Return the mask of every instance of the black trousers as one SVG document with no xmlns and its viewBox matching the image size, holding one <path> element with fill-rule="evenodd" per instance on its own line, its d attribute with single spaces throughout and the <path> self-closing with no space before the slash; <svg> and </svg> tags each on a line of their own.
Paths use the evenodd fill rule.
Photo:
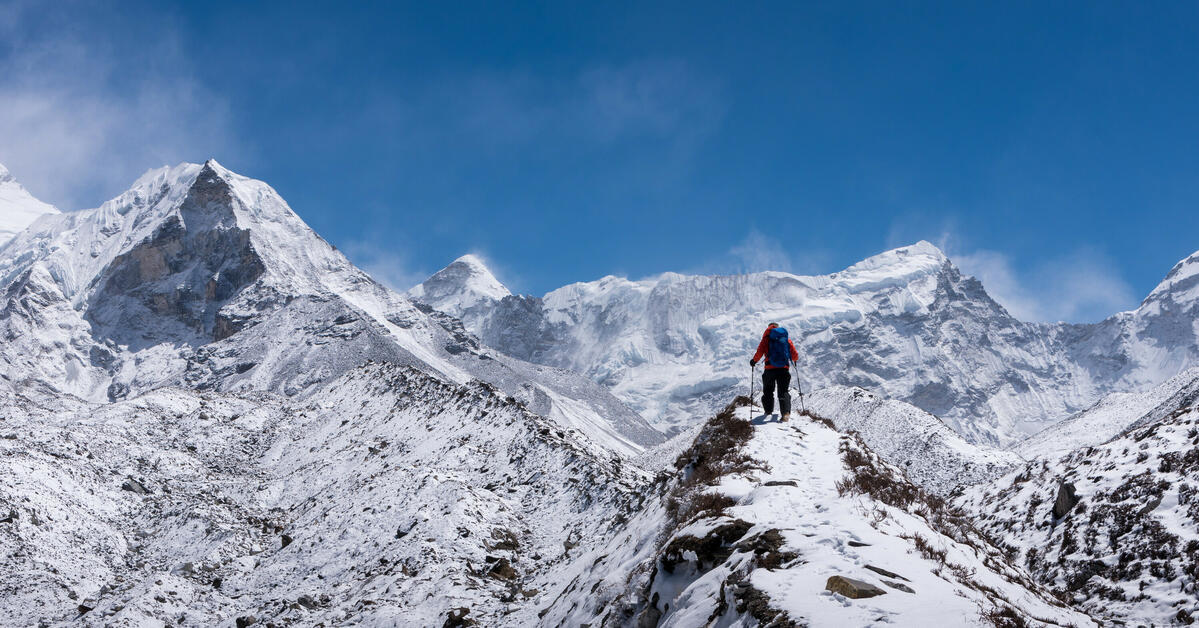
<svg viewBox="0 0 1199 628">
<path fill-rule="evenodd" d="M 791 410 L 791 400 L 789 390 L 790 376 L 789 369 L 783 368 L 776 368 L 772 369 L 765 369 L 762 377 L 763 387 L 762 403 L 765 414 L 773 414 L 774 398 L 777 385 L 777 395 L 781 414 L 789 414 Z"/>
</svg>

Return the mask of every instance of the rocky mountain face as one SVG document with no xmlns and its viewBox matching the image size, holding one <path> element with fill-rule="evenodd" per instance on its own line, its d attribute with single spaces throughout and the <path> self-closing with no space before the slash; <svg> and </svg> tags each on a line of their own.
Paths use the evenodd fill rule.
<svg viewBox="0 0 1199 628">
<path fill-rule="evenodd" d="M 1133 625 L 1192 625 L 1199 617 L 1199 398 L 1191 375 L 1166 401 L 1146 413 L 1113 438 L 1095 438 L 1100 442 L 1065 453 L 1047 453 L 998 479 L 968 489 L 958 500 L 959 507 L 970 513 L 981 529 L 1003 538 L 1004 552 L 1059 595 L 1083 609 Z M 1080 427 L 1093 418 L 1098 432 L 1103 434 L 1111 423 L 1112 407 L 1124 400 L 1134 413 L 1140 399 L 1113 399 L 1075 418 L 1068 433 L 1082 433 Z"/>
<path fill-rule="evenodd" d="M 964 275 L 933 245 L 923 242 L 880 254 L 833 275 L 810 277 L 771 272 L 734 276 L 687 276 L 670 273 L 637 282 L 615 277 L 566 286 L 540 297 L 497 295 L 507 291 L 474 289 L 498 283 L 476 261 L 451 264 L 471 267 L 470 273 L 438 273 L 436 290 L 417 287 L 411 295 L 458 317 L 488 345 L 524 360 L 575 370 L 601 382 L 661 430 L 676 432 L 749 385 L 748 361 L 767 322 L 777 321 L 789 329 L 801 355 L 802 384 L 810 391 L 831 386 L 861 387 L 886 398 L 905 401 L 939 417 L 972 443 L 1006 446 L 1092 404 L 1109 392 L 1145 390 L 1199 362 L 1199 254 L 1179 263 L 1138 309 L 1092 325 L 1022 323 L 1009 315 L 975 279 Z M 454 283 L 455 277 L 470 275 L 471 281 Z"/>
</svg>

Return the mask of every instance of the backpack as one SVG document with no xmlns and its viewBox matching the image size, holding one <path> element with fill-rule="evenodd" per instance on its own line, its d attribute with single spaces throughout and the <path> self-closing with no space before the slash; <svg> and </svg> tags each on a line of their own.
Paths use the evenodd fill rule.
<svg viewBox="0 0 1199 628">
<path fill-rule="evenodd" d="M 774 367 L 785 367 L 789 366 L 790 360 L 790 348 L 788 340 L 788 334 L 785 328 L 777 327 L 769 331 L 769 337 L 767 355 L 767 365 Z"/>
</svg>

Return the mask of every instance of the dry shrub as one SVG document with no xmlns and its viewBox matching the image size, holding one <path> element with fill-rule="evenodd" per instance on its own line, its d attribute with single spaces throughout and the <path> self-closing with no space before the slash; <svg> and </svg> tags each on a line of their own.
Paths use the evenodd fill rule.
<svg viewBox="0 0 1199 628">
<path fill-rule="evenodd" d="M 1029 623 L 1010 606 L 997 606 L 979 613 L 981 618 L 987 624 L 996 628 L 1030 628 Z"/>
</svg>

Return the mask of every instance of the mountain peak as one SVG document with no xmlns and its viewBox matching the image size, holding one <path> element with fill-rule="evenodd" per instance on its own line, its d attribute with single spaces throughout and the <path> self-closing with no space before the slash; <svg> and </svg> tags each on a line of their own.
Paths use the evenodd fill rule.
<svg viewBox="0 0 1199 628">
<path fill-rule="evenodd" d="M 4 165 L 0 163 L 0 245 L 4 244 L 35 221 L 40 216 L 60 213 L 57 208 L 34 197 L 15 179 Z"/>
<path fill-rule="evenodd" d="M 1167 298 L 1175 302 L 1191 302 L 1199 300 L 1199 250 L 1178 262 L 1146 299 L 1144 303 L 1149 304 Z"/>
<path fill-rule="evenodd" d="M 460 257 L 408 292 L 409 296 L 458 317 L 465 311 L 481 303 L 500 300 L 512 294 L 493 274 L 478 255 L 467 254 Z"/>
<path fill-rule="evenodd" d="M 904 283 L 918 277 L 928 276 L 940 272 L 948 259 L 939 248 L 927 241 L 922 240 L 914 244 L 897 248 L 874 255 L 833 275 L 835 277 L 855 283 L 863 282 L 872 286 L 879 282 L 890 283 Z"/>
</svg>

